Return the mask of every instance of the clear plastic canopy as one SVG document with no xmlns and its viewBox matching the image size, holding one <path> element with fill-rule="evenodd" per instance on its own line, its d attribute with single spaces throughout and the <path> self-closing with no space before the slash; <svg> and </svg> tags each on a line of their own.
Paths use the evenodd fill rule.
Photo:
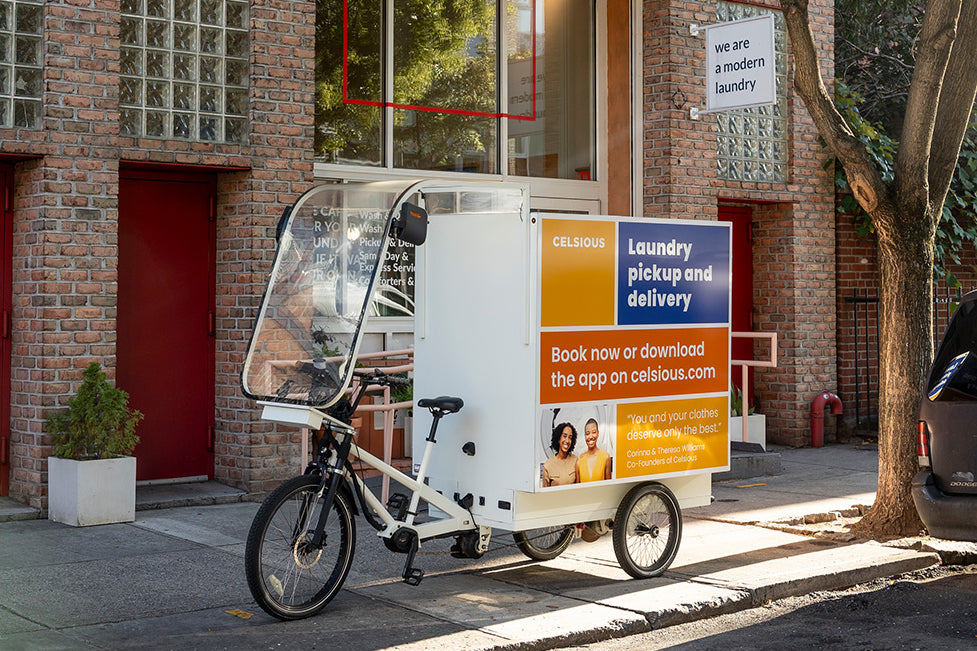
<svg viewBox="0 0 977 651">
<path fill-rule="evenodd" d="M 241 382 L 245 394 L 253 399 L 325 407 L 335 403 L 347 388 L 361 338 L 362 328 L 388 245 L 391 217 L 416 184 L 416 180 L 357 184 L 337 184 L 317 186 L 297 199 L 279 230 L 278 249 L 247 354 Z"/>
</svg>

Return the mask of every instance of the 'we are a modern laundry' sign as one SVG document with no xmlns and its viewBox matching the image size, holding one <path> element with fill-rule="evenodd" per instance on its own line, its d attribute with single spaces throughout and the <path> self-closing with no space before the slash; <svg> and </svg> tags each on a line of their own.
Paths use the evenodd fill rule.
<svg viewBox="0 0 977 651">
<path fill-rule="evenodd" d="M 774 33 L 774 19 L 772 15 L 746 19 L 703 27 L 706 32 L 706 56 L 707 112 L 773 104 L 776 100 Z"/>
</svg>

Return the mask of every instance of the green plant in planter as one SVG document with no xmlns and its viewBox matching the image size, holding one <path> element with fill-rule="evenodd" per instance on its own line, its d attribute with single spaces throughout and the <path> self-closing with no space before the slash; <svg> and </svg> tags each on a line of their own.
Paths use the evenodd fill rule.
<svg viewBox="0 0 977 651">
<path fill-rule="evenodd" d="M 408 402 L 413 400 L 413 387 L 412 382 L 404 385 L 398 385 L 391 390 L 391 402 Z"/>
<path fill-rule="evenodd" d="M 407 402 L 413 402 L 413 381 L 405 375 L 402 378 L 408 380 L 408 384 L 398 385 L 391 388 L 391 392 L 390 399 L 392 403 Z M 411 407 L 404 410 L 407 416 L 413 416 L 413 409 Z"/>
<path fill-rule="evenodd" d="M 730 415 L 734 417 L 742 416 L 743 398 L 742 391 L 731 383 L 730 386 Z M 747 415 L 752 415 L 754 412 L 754 407 L 749 407 Z"/>
<path fill-rule="evenodd" d="M 111 385 L 97 362 L 93 362 L 86 369 L 76 395 L 68 403 L 67 410 L 50 415 L 46 423 L 46 430 L 55 443 L 55 457 L 80 460 L 103 459 L 131 455 L 139 440 L 135 433 L 136 426 L 144 418 L 142 413 L 128 407 L 128 393 Z"/>
</svg>

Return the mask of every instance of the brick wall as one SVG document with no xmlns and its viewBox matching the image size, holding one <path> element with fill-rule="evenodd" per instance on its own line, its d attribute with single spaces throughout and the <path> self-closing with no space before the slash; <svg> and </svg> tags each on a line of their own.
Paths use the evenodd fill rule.
<svg viewBox="0 0 977 651">
<path fill-rule="evenodd" d="M 251 5 L 252 24 L 261 27 L 252 33 L 250 172 L 222 177 L 218 190 L 221 209 L 218 221 L 217 372 L 217 402 L 216 479 L 255 492 L 269 491 L 301 468 L 298 462 L 300 435 L 294 428 L 280 428 L 259 420 L 260 413 L 240 392 L 240 375 L 246 346 L 273 257 L 275 227 L 283 209 L 310 187 L 313 179 L 314 75 L 314 3 L 277 0 L 259 0 Z"/>
<path fill-rule="evenodd" d="M 258 421 L 259 412 L 240 395 L 239 375 L 245 347 L 274 252 L 274 228 L 282 209 L 312 184 L 312 156 L 314 43 L 314 3 L 261 0 L 252 4 L 250 140 L 244 145 L 120 137 L 118 125 L 119 1 L 91 0 L 87 2 L 45 3 L 45 88 L 41 129 L 0 129 L 0 154 L 24 154 L 14 167 L 13 316 L 11 415 L 11 496 L 42 509 L 46 508 L 46 459 L 52 447 L 42 428 L 48 411 L 68 401 L 89 361 L 99 361 L 114 378 L 119 166 L 156 167 L 216 175 L 218 191 L 217 219 L 216 479 L 253 491 L 265 491 L 296 470 L 300 437 L 293 429 L 283 434 Z"/>
<path fill-rule="evenodd" d="M 643 215 L 649 217 L 671 217 L 715 219 L 717 212 L 716 128 L 713 120 L 692 121 L 689 116 L 689 108 L 705 106 L 706 93 L 704 83 L 705 50 L 703 37 L 690 35 L 690 25 L 715 22 L 715 8 L 708 3 L 674 1 L 644 2 L 643 49 L 644 53 L 643 98 L 644 141 L 643 146 Z"/>
<path fill-rule="evenodd" d="M 850 427 L 872 430 L 877 426 L 879 375 L 879 319 L 877 299 L 880 285 L 875 238 L 871 235 L 858 236 L 851 216 L 838 212 L 836 219 L 838 370 L 838 394 L 844 405 L 846 421 Z M 948 267 L 962 286 L 950 287 L 943 279 L 934 284 L 934 304 L 933 325 L 934 347 L 938 345 L 952 313 L 952 303 L 958 295 L 977 289 L 977 253 L 971 246 L 960 252 L 960 263 Z"/>
<path fill-rule="evenodd" d="M 666 0 L 644 4 L 644 171 L 643 206 L 644 216 L 715 219 L 719 202 L 753 206 L 754 330 L 778 332 L 780 353 L 778 369 L 758 369 L 755 379 L 762 412 L 767 416 L 767 440 L 797 446 L 809 441 L 809 403 L 819 391 L 836 389 L 833 184 L 813 123 L 788 83 L 790 171 L 787 183 L 732 182 L 719 179 L 716 169 L 716 118 L 705 114 L 699 121 L 689 120 L 689 108 L 705 105 L 703 36 L 691 36 L 689 25 L 716 22 L 714 5 L 702 2 Z M 833 61 L 833 3 L 819 0 L 810 5 L 818 46 L 825 61 Z M 832 72 L 830 63 L 821 68 L 829 80 Z M 777 2 L 752 3 L 780 9 Z"/>
<path fill-rule="evenodd" d="M 116 239 L 117 228 L 118 152 L 112 137 L 117 133 L 118 2 L 93 1 L 77 3 L 45 3 L 43 126 L 40 131 L 16 130 L 3 134 L 4 152 L 29 151 L 44 157 L 16 166 L 13 251 L 13 312 L 11 414 L 11 493 L 42 509 L 46 504 L 46 461 L 51 445 L 42 428 L 49 408 L 64 404 L 86 365 L 95 360 L 111 360 L 115 353 Z"/>
<path fill-rule="evenodd" d="M 838 372 L 838 394 L 844 405 L 846 421 L 854 427 L 871 429 L 877 417 L 878 373 L 878 339 L 879 335 L 878 306 L 879 280 L 877 264 L 877 253 L 874 237 L 858 236 L 851 217 L 839 212 L 836 216 L 837 250 L 837 270 Z"/>
</svg>

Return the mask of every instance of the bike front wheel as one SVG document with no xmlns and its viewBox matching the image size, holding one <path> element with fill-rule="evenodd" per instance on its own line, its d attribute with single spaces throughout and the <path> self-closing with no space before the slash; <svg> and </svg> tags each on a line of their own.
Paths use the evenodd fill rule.
<svg viewBox="0 0 977 651">
<path fill-rule="evenodd" d="M 513 537 L 519 550 L 528 557 L 534 560 L 543 561 L 554 559 L 564 552 L 573 540 L 574 526 L 556 526 L 529 530 L 522 532 L 514 532 Z"/>
<path fill-rule="evenodd" d="M 339 591 L 350 569 L 355 545 L 355 527 L 352 510 L 347 499 L 341 492 L 337 492 L 326 524 L 321 548 L 314 548 L 310 542 L 321 512 L 323 499 L 319 497 L 320 481 L 318 477 L 307 475 L 286 481 L 268 496 L 256 514 L 248 536 L 245 554 L 246 576 L 251 593 L 261 608 L 271 615 L 284 620 L 293 620 L 312 616 L 323 608 Z"/>
<path fill-rule="evenodd" d="M 665 572 L 677 554 L 682 532 L 682 520 L 678 502 L 671 491 L 660 483 L 645 483 L 634 487 L 625 496 L 618 508 L 613 527 L 613 547 L 620 566 L 631 576 L 639 579 L 659 576 Z"/>
</svg>

